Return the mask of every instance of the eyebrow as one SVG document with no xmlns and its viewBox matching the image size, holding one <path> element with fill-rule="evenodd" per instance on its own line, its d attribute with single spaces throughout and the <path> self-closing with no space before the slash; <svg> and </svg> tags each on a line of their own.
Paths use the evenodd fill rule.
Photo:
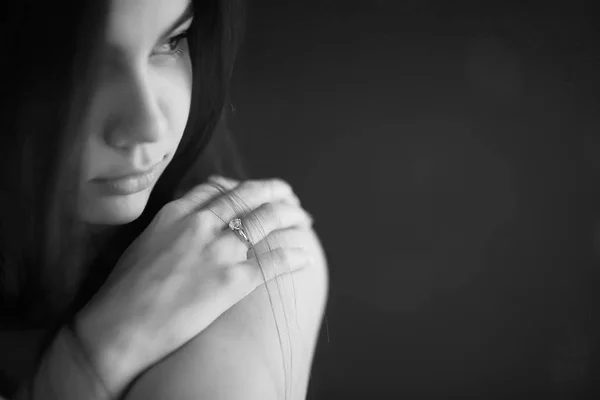
<svg viewBox="0 0 600 400">
<path fill-rule="evenodd" d="M 170 24 L 168 28 L 164 30 L 160 36 L 160 40 L 166 39 L 169 35 L 171 33 L 194 16 L 194 12 L 192 2 L 189 2 L 186 8 L 183 12 L 174 22 Z"/>
</svg>

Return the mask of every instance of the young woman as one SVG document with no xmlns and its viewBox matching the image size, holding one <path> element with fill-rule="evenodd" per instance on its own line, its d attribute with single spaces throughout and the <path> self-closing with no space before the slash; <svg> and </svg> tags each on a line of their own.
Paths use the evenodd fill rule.
<svg viewBox="0 0 600 400">
<path fill-rule="evenodd" d="M 288 184 L 278 179 L 246 181 L 232 141 L 224 127 L 229 81 L 241 36 L 243 15 L 241 0 L 127 0 L 61 1 L 24 0 L 5 4 L 0 27 L 7 47 L 1 61 L 5 79 L 2 92 L 2 161 L 0 180 L 0 397 L 20 399 L 305 399 L 312 359 L 326 301 L 328 280 L 325 256 L 308 215 Z"/>
</svg>

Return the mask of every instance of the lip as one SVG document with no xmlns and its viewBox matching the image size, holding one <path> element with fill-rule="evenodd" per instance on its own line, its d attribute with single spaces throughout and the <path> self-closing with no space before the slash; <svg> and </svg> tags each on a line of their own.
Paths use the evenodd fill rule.
<svg viewBox="0 0 600 400">
<path fill-rule="evenodd" d="M 147 170 L 145 170 L 135 171 L 131 173 L 118 176 L 112 176 L 100 178 L 96 178 L 92 180 L 102 182 L 118 180 L 125 179 L 138 178 L 150 173 L 156 168 L 157 168 L 160 163 L 160 162 L 156 164 L 151 168 Z"/>
<path fill-rule="evenodd" d="M 113 178 L 97 178 L 92 180 L 92 184 L 93 182 L 103 194 L 112 195 L 128 195 L 137 193 L 147 189 L 153 185 L 157 179 L 160 171 L 159 165 L 162 163 L 159 163 L 149 170 L 135 173 Z"/>
</svg>

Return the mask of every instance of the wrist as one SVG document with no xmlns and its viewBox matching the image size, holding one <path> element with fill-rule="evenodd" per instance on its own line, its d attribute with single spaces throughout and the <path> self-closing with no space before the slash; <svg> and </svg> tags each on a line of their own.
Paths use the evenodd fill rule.
<svg viewBox="0 0 600 400">
<path fill-rule="evenodd" d="M 84 358 L 75 345 L 72 335 L 63 328 L 57 334 L 45 352 L 33 375 L 18 392 L 16 399 L 79 400 L 83 399 L 92 400 L 110 400 L 115 398 L 106 388 L 86 363 Z"/>
<path fill-rule="evenodd" d="M 59 333 L 59 340 L 64 341 L 63 346 L 70 346 L 70 352 L 72 359 L 80 365 L 82 371 L 87 373 L 90 378 L 94 383 L 96 388 L 100 388 L 110 399 L 114 390 L 111 385 L 105 382 L 105 375 L 99 369 L 97 364 L 91 355 L 87 347 L 78 334 L 74 325 L 74 321 L 70 321 L 62 327 Z"/>
<path fill-rule="evenodd" d="M 56 339 L 58 350 L 61 354 L 69 357 L 73 366 L 77 367 L 81 383 L 86 381 L 91 393 L 94 393 L 94 399 L 112 399 L 114 391 L 106 384 L 102 375 L 97 369 L 95 364 L 87 350 L 74 330 L 72 325 L 66 325 L 61 328 Z"/>
<path fill-rule="evenodd" d="M 111 335 L 111 330 L 101 324 L 101 321 L 90 315 L 78 315 L 73 320 L 70 327 L 82 346 L 85 350 L 92 366 L 110 393 L 118 395 L 124 391 L 127 386 L 137 375 L 141 369 L 133 356 L 131 342 L 123 331 Z"/>
</svg>

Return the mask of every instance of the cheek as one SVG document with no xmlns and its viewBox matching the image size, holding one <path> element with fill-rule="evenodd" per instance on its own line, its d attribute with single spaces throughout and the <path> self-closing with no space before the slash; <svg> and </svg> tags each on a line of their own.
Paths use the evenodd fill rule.
<svg viewBox="0 0 600 400">
<path fill-rule="evenodd" d="M 192 78 L 191 63 L 188 58 L 181 60 L 182 65 L 177 75 L 172 77 L 169 81 L 165 83 L 161 107 L 165 108 L 165 115 L 168 115 L 170 120 L 169 123 L 172 137 L 179 142 L 183 134 L 189 118 L 192 92 Z"/>
<path fill-rule="evenodd" d="M 192 71 L 189 56 L 177 61 L 176 65 L 165 68 L 154 67 L 147 70 L 148 75 L 143 80 L 150 86 L 145 88 L 132 87 L 130 82 L 121 85 L 119 80 L 109 77 L 105 77 L 105 81 L 98 84 L 91 102 L 88 117 L 85 122 L 84 131 L 88 132 L 83 157 L 83 176 L 92 176 L 100 170 L 105 170 L 111 165 L 122 163 L 122 157 L 117 149 L 112 148 L 102 136 L 116 129 L 121 129 L 119 123 L 124 122 L 125 126 L 128 121 L 135 120 L 129 112 L 136 112 L 135 107 L 132 111 L 127 108 L 128 101 L 124 100 L 134 96 L 126 90 L 143 90 L 147 93 L 152 93 L 153 99 L 168 128 L 163 137 L 157 140 L 161 142 L 158 147 L 165 147 L 165 152 L 169 147 L 173 154 L 181 139 L 189 118 L 192 90 Z M 157 147 L 155 142 L 152 147 Z"/>
<path fill-rule="evenodd" d="M 99 197 L 85 182 L 85 177 L 96 176 L 99 171 L 106 170 L 109 165 L 122 163 L 122 156 L 103 141 L 101 132 L 107 129 L 106 124 L 110 117 L 115 115 L 127 117 L 121 114 L 125 109 L 121 107 L 114 108 L 115 102 L 110 100 L 111 91 L 97 91 L 92 108 L 92 112 L 86 124 L 88 135 L 84 148 L 82 162 L 84 183 L 80 195 L 80 216 L 83 220 L 96 224 L 100 223 L 118 224 L 127 223 L 139 216 L 145 207 L 151 190 L 130 196 L 118 197 Z M 192 92 L 192 78 L 191 63 L 189 59 L 180 61 L 179 66 L 168 71 L 154 72 L 153 82 L 155 99 L 162 115 L 168 122 L 168 130 L 160 140 L 162 144 L 154 143 L 174 155 L 181 140 L 189 118 Z"/>
</svg>

